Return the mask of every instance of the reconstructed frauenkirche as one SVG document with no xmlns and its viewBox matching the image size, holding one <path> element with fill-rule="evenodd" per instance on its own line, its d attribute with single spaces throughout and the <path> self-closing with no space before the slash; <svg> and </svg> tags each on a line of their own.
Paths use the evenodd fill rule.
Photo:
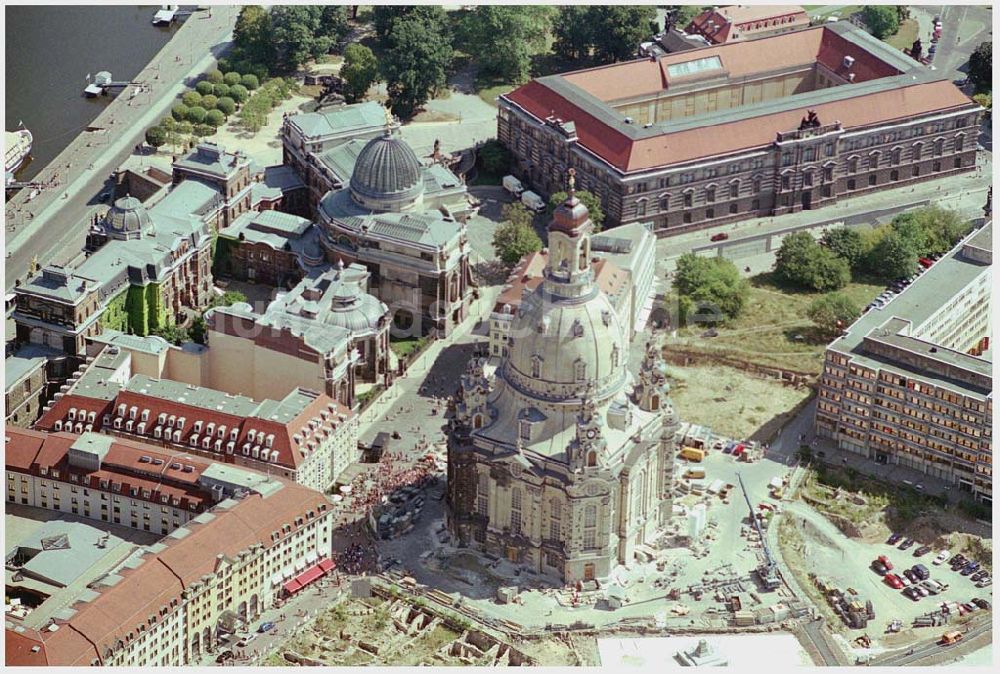
<svg viewBox="0 0 1000 674">
<path fill-rule="evenodd" d="M 458 543 L 502 555 L 509 560 L 568 582 L 606 578 L 617 564 L 632 564 L 637 546 L 647 545 L 670 514 L 674 441 L 678 420 L 670 401 L 664 366 L 656 348 L 650 345 L 636 381 L 627 370 L 628 342 L 612 304 L 594 282 L 591 251 L 592 223 L 586 208 L 575 196 L 571 174 L 568 199 L 556 210 L 549 228 L 549 252 L 544 282 L 525 299 L 511 327 L 509 349 L 492 378 L 485 375 L 482 360 L 474 358 L 462 379 L 449 441 L 447 522 Z"/>
</svg>

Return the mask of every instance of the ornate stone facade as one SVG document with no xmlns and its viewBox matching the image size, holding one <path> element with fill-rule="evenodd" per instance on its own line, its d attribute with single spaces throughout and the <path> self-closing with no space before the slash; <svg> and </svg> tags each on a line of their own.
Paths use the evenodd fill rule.
<svg viewBox="0 0 1000 674">
<path fill-rule="evenodd" d="M 567 582 L 606 578 L 617 564 L 631 565 L 638 547 L 648 544 L 671 513 L 674 437 L 678 422 L 670 401 L 663 365 L 656 347 L 650 344 L 636 382 L 628 373 L 625 332 L 606 295 L 595 285 L 591 259 L 592 224 L 587 210 L 575 196 L 571 180 L 568 200 L 556 210 L 548 231 L 550 251 L 543 283 L 526 298 L 511 327 L 509 349 L 492 379 L 485 375 L 482 360 L 474 358 L 461 381 L 449 443 L 447 524 L 460 544 L 499 554 L 510 560 Z"/>
</svg>

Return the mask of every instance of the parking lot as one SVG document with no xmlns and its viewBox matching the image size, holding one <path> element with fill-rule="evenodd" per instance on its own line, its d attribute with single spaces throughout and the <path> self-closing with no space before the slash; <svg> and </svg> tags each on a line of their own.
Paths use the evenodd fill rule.
<svg viewBox="0 0 1000 674">
<path fill-rule="evenodd" d="M 803 585 L 812 583 L 805 575 L 810 571 L 828 585 L 846 592 L 850 587 L 863 599 L 873 603 L 876 618 L 864 629 L 849 629 L 827 606 L 821 611 L 828 616 L 830 627 L 840 632 L 850 640 L 865 633 L 883 645 L 899 646 L 912 639 L 926 639 L 931 628 L 911 628 L 916 617 L 939 609 L 943 602 L 965 603 L 979 597 L 992 604 L 992 587 L 977 588 L 975 583 L 951 568 L 948 563 L 933 564 L 939 550 L 933 550 L 919 557 L 914 554 L 921 546 L 918 542 L 904 551 L 885 542 L 868 543 L 846 536 L 830 521 L 803 502 L 786 503 L 785 513 L 791 527 L 783 530 L 783 548 L 786 560 L 800 575 L 799 580 Z M 893 564 L 892 574 L 900 574 L 918 564 L 926 566 L 930 578 L 945 586 L 943 592 L 914 600 L 904 595 L 902 589 L 893 589 L 873 567 L 873 562 L 882 554 Z M 902 631 L 896 636 L 884 638 L 885 627 L 894 620 L 902 622 Z M 954 624 L 956 618 L 952 617 L 948 624 Z"/>
</svg>

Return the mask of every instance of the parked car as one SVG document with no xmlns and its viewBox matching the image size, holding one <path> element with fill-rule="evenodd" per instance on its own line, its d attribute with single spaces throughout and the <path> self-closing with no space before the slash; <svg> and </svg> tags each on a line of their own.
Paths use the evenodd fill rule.
<svg viewBox="0 0 1000 674">
<path fill-rule="evenodd" d="M 727 240 L 729 237 L 728 233 L 720 232 L 710 237 L 710 242 L 715 242 Z"/>
<path fill-rule="evenodd" d="M 912 567 L 913 571 L 920 580 L 925 580 L 930 577 L 930 573 L 926 566 L 922 564 L 917 564 Z"/>
<path fill-rule="evenodd" d="M 916 573 L 911 569 L 907 569 L 903 571 L 903 575 L 913 583 L 916 583 L 918 580 Z"/>
<path fill-rule="evenodd" d="M 929 594 L 934 595 L 939 594 L 942 590 L 941 585 L 935 581 L 929 579 L 922 582 L 921 586 L 928 590 Z"/>
<path fill-rule="evenodd" d="M 964 576 L 969 576 L 975 572 L 976 568 L 973 567 L 971 563 L 961 569 L 959 573 Z"/>
<path fill-rule="evenodd" d="M 887 574 L 884 578 L 884 582 L 894 589 L 902 589 L 904 586 L 902 581 L 899 577 L 894 574 Z"/>
<path fill-rule="evenodd" d="M 976 584 L 976 587 L 981 588 L 985 588 L 991 585 L 992 581 L 991 576 L 983 579 Z"/>
<path fill-rule="evenodd" d="M 950 553 L 946 550 L 938 553 L 932 561 L 933 565 L 939 565 L 946 561 Z"/>
<path fill-rule="evenodd" d="M 973 581 L 978 581 L 988 576 L 990 574 L 985 570 L 978 570 L 969 578 Z"/>
<path fill-rule="evenodd" d="M 888 539 L 886 544 L 892 545 L 896 545 L 903 538 L 902 534 L 896 533 L 892 533 Z"/>
<path fill-rule="evenodd" d="M 917 592 L 915 587 L 907 587 L 902 590 L 902 594 L 907 597 L 914 601 L 918 601 L 921 599 L 921 595 Z"/>
<path fill-rule="evenodd" d="M 258 628 L 257 633 L 265 633 L 275 628 L 275 622 L 268 621 L 261 624 Z"/>
<path fill-rule="evenodd" d="M 919 264 L 926 269 L 930 268 L 934 263 L 934 261 L 926 257 L 922 257 L 917 260 Z"/>
<path fill-rule="evenodd" d="M 878 560 L 874 560 L 871 566 L 874 571 L 879 575 L 885 575 L 888 571 L 887 567 L 883 563 Z"/>
<path fill-rule="evenodd" d="M 976 598 L 971 601 L 979 607 L 979 608 L 987 610 L 990 609 L 990 604 L 987 600 L 980 598 Z"/>
<path fill-rule="evenodd" d="M 925 555 L 931 551 L 932 547 L 924 545 L 926 546 L 922 546 L 915 551 L 914 554 L 915 557 L 920 557 Z"/>
<path fill-rule="evenodd" d="M 885 565 L 888 570 L 893 570 L 893 566 L 889 558 L 885 555 L 881 555 L 876 559 L 884 565 Z"/>
<path fill-rule="evenodd" d="M 257 638 L 258 634 L 249 634 L 241 639 L 237 642 L 237 646 L 241 648 L 245 648 L 249 644 Z"/>
<path fill-rule="evenodd" d="M 954 567 L 955 566 L 963 563 L 967 560 L 963 555 L 959 553 L 954 556 L 949 560 L 949 564 Z"/>
<path fill-rule="evenodd" d="M 925 587 L 921 585 L 916 585 L 912 588 L 917 591 L 922 597 L 926 597 L 930 595 L 930 591 Z"/>
<path fill-rule="evenodd" d="M 911 538 L 906 538 L 899 546 L 899 550 L 905 550 L 911 548 L 915 544 L 915 540 Z"/>
</svg>

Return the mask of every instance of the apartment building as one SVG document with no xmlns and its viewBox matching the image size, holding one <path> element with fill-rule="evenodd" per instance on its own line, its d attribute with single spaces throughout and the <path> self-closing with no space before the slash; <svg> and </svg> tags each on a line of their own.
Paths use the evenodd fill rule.
<svg viewBox="0 0 1000 674">
<path fill-rule="evenodd" d="M 42 600 L 29 611 L 6 618 L 7 665 L 90 666 L 179 666 L 199 663 L 218 648 L 220 637 L 251 626 L 253 620 L 273 604 L 287 584 L 326 574 L 332 567 L 333 512 L 322 494 L 297 484 L 228 465 L 209 463 L 98 434 L 45 433 L 9 428 L 5 439 L 8 504 L 30 493 L 34 507 L 70 512 L 68 504 L 76 489 L 79 509 L 89 502 L 91 514 L 83 517 L 110 523 L 107 513 L 120 502 L 124 526 L 140 511 L 145 521 L 169 522 L 159 531 L 170 530 L 153 544 L 138 546 L 104 571 L 87 565 L 107 562 L 107 554 L 57 544 L 93 529 L 72 518 L 64 533 L 39 550 L 33 541 L 20 542 L 9 562 L 19 564 L 21 584 L 31 584 Z M 63 571 L 76 578 L 94 578 L 86 585 L 55 585 L 40 571 Z M 115 527 L 108 525 L 105 545 Z M 172 511 L 164 521 L 162 508 Z"/>
<path fill-rule="evenodd" d="M 819 387 L 815 426 L 818 435 L 835 440 L 838 446 L 880 463 L 906 466 L 947 481 L 981 501 L 992 502 L 992 353 L 990 339 L 992 276 L 992 222 L 975 231 L 882 309 L 871 309 L 828 347 Z"/>
<path fill-rule="evenodd" d="M 810 20 L 803 6 L 769 5 L 738 5 L 715 7 L 704 11 L 695 17 L 686 28 L 685 32 L 692 35 L 701 35 L 713 44 L 722 44 L 742 40 L 748 40 L 776 35 L 809 27 Z"/>
<path fill-rule="evenodd" d="M 83 433 L 93 431 L 137 440 L 279 476 L 320 491 L 328 489 L 343 470 L 357 457 L 357 418 L 352 411 L 323 394 L 298 387 L 279 400 L 255 400 L 194 385 L 133 373 L 131 352 L 109 345 L 59 392 L 34 426 L 41 430 Z"/>
</svg>

